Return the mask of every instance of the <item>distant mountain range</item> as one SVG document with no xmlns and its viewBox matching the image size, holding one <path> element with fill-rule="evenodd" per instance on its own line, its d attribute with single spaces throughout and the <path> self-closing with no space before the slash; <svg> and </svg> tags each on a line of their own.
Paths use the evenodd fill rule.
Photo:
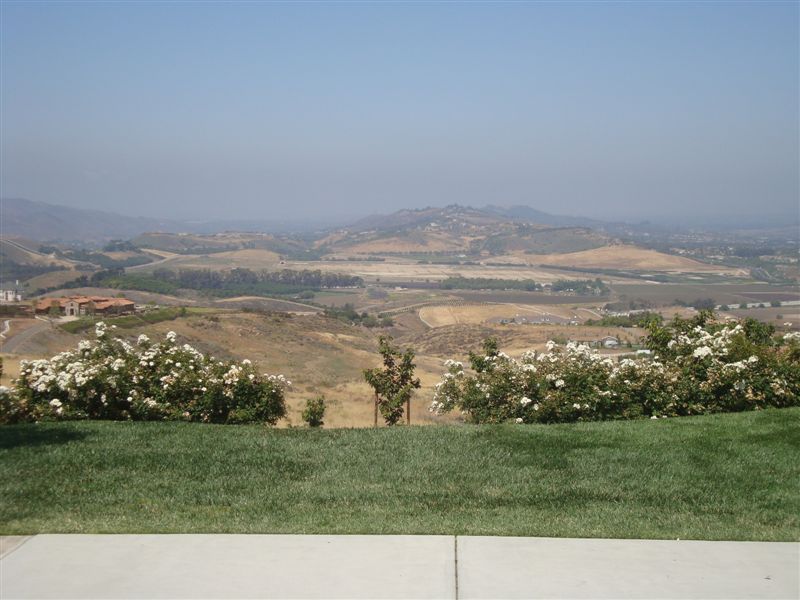
<svg viewBox="0 0 800 600">
<path fill-rule="evenodd" d="M 584 218 L 552 215 L 527 206 L 500 207 L 490 206 L 478 209 L 456 205 L 399 211 L 388 215 L 375 215 L 363 218 L 352 224 L 290 220 L 272 221 L 260 220 L 226 221 L 185 221 L 126 216 L 111 212 L 74 208 L 23 199 L 1 199 L 0 204 L 0 234 L 4 237 L 18 237 L 39 241 L 74 243 L 99 243 L 114 239 L 129 239 L 147 232 L 178 232 L 206 234 L 228 231 L 243 231 L 273 233 L 319 231 L 336 226 L 352 232 L 375 230 L 384 232 L 395 231 L 424 226 L 437 219 L 445 220 L 456 215 L 467 224 L 484 225 L 500 222 L 534 223 L 556 227 L 603 227 L 603 222 Z"/>
<path fill-rule="evenodd" d="M 0 204 L 0 236 L 5 237 L 21 237 L 37 241 L 84 242 L 131 238 L 145 231 L 176 231 L 180 229 L 180 223 L 166 220 L 130 217 L 109 212 L 81 209 L 21 199 L 1 199 Z"/>
<path fill-rule="evenodd" d="M 161 232 L 209 234 L 227 231 L 242 231 L 271 233 L 288 232 L 305 232 L 323 229 L 332 225 L 341 225 L 345 223 L 319 222 L 292 220 L 187 221 L 125 216 L 111 212 L 75 208 L 23 199 L 0 199 L 0 236 L 5 237 L 18 237 L 40 241 L 86 244 L 99 243 L 114 239 L 129 239 L 147 232 Z"/>
</svg>

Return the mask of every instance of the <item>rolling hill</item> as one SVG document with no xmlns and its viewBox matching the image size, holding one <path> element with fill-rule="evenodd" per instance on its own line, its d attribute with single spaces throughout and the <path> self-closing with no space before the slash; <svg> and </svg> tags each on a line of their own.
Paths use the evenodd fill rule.
<svg viewBox="0 0 800 600">
<path fill-rule="evenodd" d="M 584 226 L 571 225 L 557 226 L 535 222 L 534 217 L 552 222 L 561 222 L 562 217 L 553 217 L 526 207 L 518 207 L 514 210 L 494 207 L 483 209 L 451 205 L 441 208 L 430 208 L 415 210 L 402 210 L 389 215 L 368 217 L 333 233 L 317 242 L 318 246 L 325 249 L 330 253 L 349 254 L 460 254 L 476 256 L 496 256 L 516 252 L 543 254 L 555 252 L 571 252 L 601 247 L 612 241 L 607 235 Z"/>
<path fill-rule="evenodd" d="M 181 230 L 180 224 L 176 222 L 146 218 L 125 216 L 109 212 L 80 209 L 22 199 L 1 199 L 0 206 L 2 217 L 0 228 L 0 235 L 4 238 L 16 236 L 41 241 L 81 242 L 94 241 L 106 241 L 112 239 L 128 239 L 145 231 L 170 230 Z"/>
</svg>

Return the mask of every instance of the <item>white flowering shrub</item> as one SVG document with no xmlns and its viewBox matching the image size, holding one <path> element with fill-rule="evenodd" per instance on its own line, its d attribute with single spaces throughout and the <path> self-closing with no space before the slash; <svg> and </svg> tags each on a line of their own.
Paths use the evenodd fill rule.
<svg viewBox="0 0 800 600">
<path fill-rule="evenodd" d="M 669 328 L 653 322 L 647 342 L 655 353 L 652 358 L 624 359 L 618 362 L 584 345 L 570 343 L 562 347 L 550 341 L 544 353 L 528 352 L 516 360 L 499 351 L 494 340 L 486 340 L 482 354 L 470 353 L 471 372 L 467 372 L 462 364 L 452 360 L 445 363 L 446 371 L 436 389 L 430 411 L 441 413 L 459 409 L 469 422 L 493 423 L 511 420 L 520 423 L 544 423 L 649 417 L 654 418 L 718 412 L 728 412 L 800 405 L 800 334 L 788 334 L 780 340 L 773 339 L 774 329 L 752 320 L 725 324 L 714 323 L 706 312 L 691 320 L 676 319 Z"/>
<path fill-rule="evenodd" d="M 134 345 L 112 336 L 101 321 L 96 327 L 94 342 L 82 340 L 76 350 L 61 353 L 48 360 L 21 361 L 19 378 L 0 405 L 0 423 L 29 419 L 66 418 L 155 420 L 172 419 L 218 423 L 262 422 L 273 424 L 286 414 L 284 391 L 289 382 L 281 375 L 259 374 L 250 362 L 216 361 L 187 344 L 179 345 L 175 332 L 169 332 L 163 342 L 154 343 L 142 334 Z"/>
</svg>

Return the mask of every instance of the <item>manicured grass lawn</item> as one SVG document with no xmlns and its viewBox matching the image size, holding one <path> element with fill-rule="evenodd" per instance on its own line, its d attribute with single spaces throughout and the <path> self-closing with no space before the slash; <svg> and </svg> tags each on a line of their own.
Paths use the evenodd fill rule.
<svg viewBox="0 0 800 600">
<path fill-rule="evenodd" d="M 0 427 L 0 533 L 9 534 L 48 532 L 187 532 L 464 534 L 642 538 L 800 540 L 800 408 L 739 414 L 653 421 L 615 422 L 554 426 L 438 426 L 368 430 L 271 430 L 256 426 L 218 426 L 190 424 L 86 422 Z"/>
</svg>

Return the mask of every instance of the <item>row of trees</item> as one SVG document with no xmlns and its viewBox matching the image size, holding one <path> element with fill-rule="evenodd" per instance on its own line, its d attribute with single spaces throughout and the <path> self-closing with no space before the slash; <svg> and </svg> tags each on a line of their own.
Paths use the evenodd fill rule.
<svg viewBox="0 0 800 600">
<path fill-rule="evenodd" d="M 299 271 L 287 269 L 275 272 L 271 271 L 255 271 L 245 268 L 235 268 L 227 271 L 217 271 L 209 269 L 183 269 L 176 271 L 165 269 L 156 269 L 153 273 L 154 278 L 172 283 L 181 288 L 204 290 L 240 289 L 250 287 L 256 287 L 263 284 L 277 284 L 306 289 L 316 289 L 350 287 L 361 287 L 364 281 L 359 277 L 316 270 L 303 270 Z"/>
<path fill-rule="evenodd" d="M 573 280 L 557 280 L 551 285 L 551 289 L 558 292 L 562 291 L 585 295 L 605 295 L 610 291 L 608 287 L 599 277 L 593 280 L 589 279 L 583 280 L 579 279 Z"/>
</svg>

